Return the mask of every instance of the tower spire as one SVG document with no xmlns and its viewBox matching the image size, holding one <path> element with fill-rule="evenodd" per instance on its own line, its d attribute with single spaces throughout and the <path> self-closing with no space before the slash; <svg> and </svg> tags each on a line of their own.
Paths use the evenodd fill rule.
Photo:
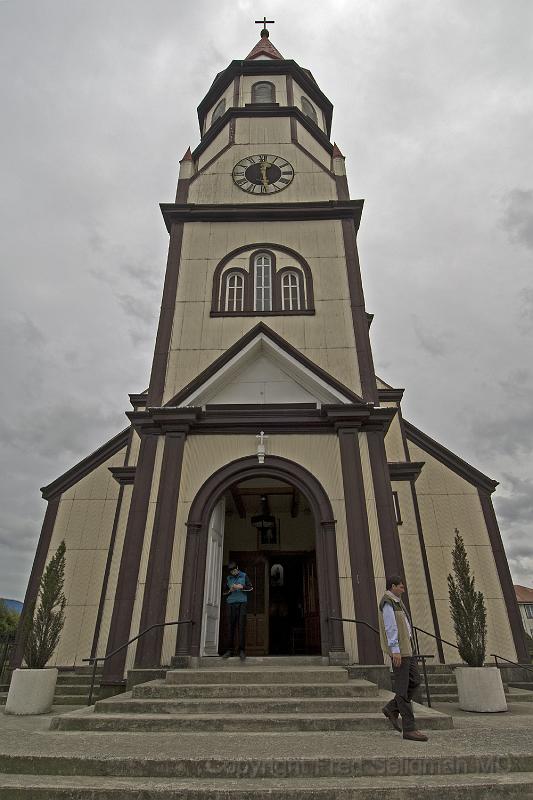
<svg viewBox="0 0 533 800">
<path fill-rule="evenodd" d="M 267 28 L 267 24 L 274 24 L 275 20 L 267 20 L 265 16 L 262 20 L 256 20 L 254 24 L 259 24 L 263 25 L 261 32 L 261 37 L 259 41 L 248 55 L 245 60 L 252 60 L 256 58 L 267 58 L 283 60 L 283 57 L 275 47 L 269 40 L 269 32 Z"/>
</svg>

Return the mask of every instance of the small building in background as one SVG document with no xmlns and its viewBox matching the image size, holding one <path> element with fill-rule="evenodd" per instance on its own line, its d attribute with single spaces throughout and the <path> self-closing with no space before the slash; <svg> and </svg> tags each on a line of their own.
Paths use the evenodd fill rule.
<svg viewBox="0 0 533 800">
<path fill-rule="evenodd" d="M 514 587 L 522 621 L 524 628 L 529 636 L 533 638 L 533 589 L 519 585 L 515 585 Z"/>
</svg>

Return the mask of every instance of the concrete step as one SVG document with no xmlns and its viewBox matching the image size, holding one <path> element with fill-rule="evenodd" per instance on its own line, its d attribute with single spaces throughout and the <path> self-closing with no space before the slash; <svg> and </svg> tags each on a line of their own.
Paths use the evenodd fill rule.
<svg viewBox="0 0 533 800">
<path fill-rule="evenodd" d="M 430 687 L 430 693 L 432 700 L 438 703 L 443 702 L 450 702 L 457 703 L 459 699 L 456 687 L 450 687 L 445 691 L 440 692 L 435 690 L 436 687 Z M 533 702 L 533 693 L 526 690 L 515 689 L 511 688 L 504 688 L 505 696 L 508 703 L 523 702 Z M 425 702 L 425 694 L 423 691 L 423 697 Z"/>
<path fill-rule="evenodd" d="M 383 749 L 383 754 L 378 756 L 331 754 L 330 750 L 314 755 L 300 755 L 300 748 L 296 746 L 297 755 L 282 756 L 242 754 L 234 756 L 232 746 L 226 746 L 229 755 L 221 755 L 219 747 L 216 755 L 206 754 L 206 747 L 199 755 L 183 754 L 184 739 L 180 737 L 181 747 L 176 746 L 175 754 L 169 755 L 169 749 L 156 755 L 148 748 L 143 756 L 139 752 L 124 754 L 109 751 L 109 744 L 96 756 L 93 750 L 73 755 L 70 751 L 51 754 L 0 754 L 0 773 L 11 774 L 116 777 L 142 777 L 206 779 L 238 779 L 244 785 L 250 779 L 289 778 L 358 778 L 385 775 L 398 776 L 467 774 L 533 772 L 533 752 L 499 756 L 492 752 L 467 753 L 459 749 L 436 754 L 434 750 L 428 755 L 429 745 L 413 745 L 417 749 L 402 754 L 389 755 L 390 746 Z M 392 734 L 396 748 L 401 737 Z M 421 773 L 421 751 L 423 755 L 423 772 Z M 267 745 L 264 753 L 270 753 Z M 355 741 L 355 751 L 359 743 Z"/>
<path fill-rule="evenodd" d="M 510 798 L 527 798 L 533 796 L 533 773 L 510 774 L 390 777 L 334 778 L 277 778 L 240 780 L 224 778 L 191 781 L 190 779 L 112 777 L 7 775 L 0 776 L 0 795 L 3 800 L 18 800 L 25 797 L 34 800 L 58 800 L 63 797 L 72 800 L 139 800 L 143 798 L 202 800 L 309 800 L 384 800 L 411 800 L 415 797 L 425 800 L 481 800 L 506 800 Z"/>
<path fill-rule="evenodd" d="M 454 674 L 440 673 L 435 673 L 431 675 L 428 673 L 428 682 L 431 687 L 434 684 L 456 684 L 456 678 Z M 422 671 L 420 676 L 424 677 L 423 676 Z"/>
<path fill-rule="evenodd" d="M 236 724 L 234 717 L 209 714 L 132 714 L 99 714 L 89 708 L 68 713 L 51 719 L 50 730 L 73 731 L 100 731 L 147 732 L 178 731 L 182 733 L 227 731 L 234 732 Z M 277 714 L 239 717 L 238 724 L 239 731 L 243 734 L 247 732 L 326 731 L 343 731 L 390 730 L 390 724 L 380 711 L 376 713 L 336 714 Z M 448 729 L 454 726 L 451 717 L 417 705 L 416 707 L 417 721 L 421 729 Z"/>
<path fill-rule="evenodd" d="M 0 705 L 5 705 L 7 700 L 7 692 L 1 692 L 0 695 Z"/>
<path fill-rule="evenodd" d="M 533 691 L 533 681 L 513 681 L 508 683 L 509 687 L 530 691 Z"/>
<path fill-rule="evenodd" d="M 253 697 L 257 698 L 318 697 L 375 697 L 379 693 L 376 685 L 364 680 L 351 680 L 345 683 L 331 684 L 277 684 L 273 685 L 265 684 L 243 684 L 239 685 L 215 684 L 191 684 L 179 685 L 168 684 L 163 680 L 157 680 L 134 687 L 132 691 L 132 698 L 157 698 L 168 699 L 191 698 L 242 698 Z"/>
<path fill-rule="evenodd" d="M 168 670 L 165 681 L 169 684 L 238 684 L 261 683 L 265 684 L 292 683 L 346 683 L 349 679 L 347 671 L 341 667 L 314 668 L 314 667 L 293 669 L 289 668 L 266 669 L 252 666 L 246 667 L 241 668 L 221 669 L 188 669 Z"/>
<path fill-rule="evenodd" d="M 78 695 L 87 696 L 90 688 L 90 684 L 57 684 L 55 692 L 56 696 L 59 695 Z"/>
<path fill-rule="evenodd" d="M 84 675 L 68 674 L 63 674 L 59 673 L 57 681 L 57 685 L 71 685 L 90 686 L 91 680 L 91 676 Z M 99 677 L 98 675 L 95 682 L 99 682 Z"/>
<path fill-rule="evenodd" d="M 233 728 L 236 715 L 252 717 L 262 715 L 291 715 L 302 714 L 307 715 L 318 714 L 325 715 L 330 714 L 334 716 L 344 714 L 378 713 L 384 704 L 384 699 L 379 697 L 331 698 L 322 699 L 310 698 L 270 698 L 188 699 L 130 699 L 120 695 L 118 699 L 113 699 L 98 701 L 95 706 L 95 714 L 152 714 L 203 715 L 226 716 L 231 719 Z"/>
<path fill-rule="evenodd" d="M 283 668 L 296 666 L 301 667 L 329 667 L 329 658 L 321 656 L 247 656 L 246 661 L 246 666 L 258 666 L 270 668 L 275 667 Z M 204 668 L 219 668 L 227 666 L 234 668 L 242 665 L 239 657 L 232 657 L 225 659 L 219 656 L 210 656 L 208 657 L 200 657 L 199 662 L 199 667 Z"/>
</svg>

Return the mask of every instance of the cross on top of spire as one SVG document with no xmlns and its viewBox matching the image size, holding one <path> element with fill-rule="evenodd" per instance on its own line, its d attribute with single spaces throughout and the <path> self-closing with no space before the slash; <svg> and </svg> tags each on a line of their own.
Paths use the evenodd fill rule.
<svg viewBox="0 0 533 800">
<path fill-rule="evenodd" d="M 265 15 L 265 17 L 261 20 L 257 20 L 256 19 L 255 24 L 261 24 L 263 25 L 263 29 L 261 30 L 261 34 L 262 38 L 264 36 L 268 37 L 269 36 L 269 32 L 267 28 L 266 27 L 267 24 L 275 24 L 275 20 L 267 20 Z"/>
</svg>

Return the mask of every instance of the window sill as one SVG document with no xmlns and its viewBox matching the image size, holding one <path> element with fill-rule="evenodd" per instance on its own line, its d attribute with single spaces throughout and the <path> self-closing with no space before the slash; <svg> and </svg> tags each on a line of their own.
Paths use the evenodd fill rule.
<svg viewBox="0 0 533 800">
<path fill-rule="evenodd" d="M 278 316 L 308 316 L 315 315 L 315 309 L 304 309 L 306 310 L 290 311 L 277 310 L 271 311 L 210 311 L 210 317 L 255 317 Z"/>
</svg>

